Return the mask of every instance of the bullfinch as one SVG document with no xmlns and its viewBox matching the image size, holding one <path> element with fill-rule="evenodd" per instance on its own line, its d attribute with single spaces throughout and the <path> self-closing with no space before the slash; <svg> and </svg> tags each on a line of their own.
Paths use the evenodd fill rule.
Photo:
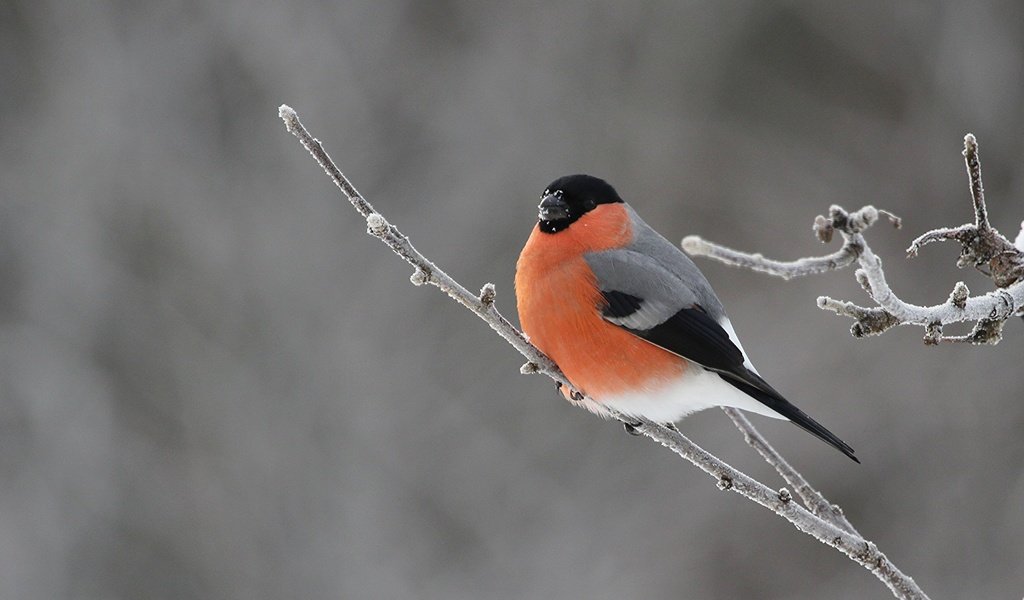
<svg viewBox="0 0 1024 600">
<path fill-rule="evenodd" d="M 636 416 L 670 424 L 691 413 L 715 406 L 733 407 L 774 418 L 789 420 L 859 463 L 852 448 L 783 397 L 759 375 L 747 356 L 720 302 L 703 274 L 686 254 L 647 225 L 605 180 L 579 173 L 554 180 L 541 195 L 538 220 L 517 262 L 515 284 L 520 324 L 532 343 L 559 365 L 567 379 L 585 395 L 584 406 L 598 415 L 610 416 L 608 408 L 624 416 Z"/>
</svg>

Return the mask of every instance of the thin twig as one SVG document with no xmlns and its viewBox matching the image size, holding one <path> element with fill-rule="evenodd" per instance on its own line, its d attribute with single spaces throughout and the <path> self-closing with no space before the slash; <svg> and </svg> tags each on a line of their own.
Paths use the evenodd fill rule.
<svg viewBox="0 0 1024 600">
<path fill-rule="evenodd" d="M 799 530 L 810 535 L 819 541 L 838 550 L 870 571 L 887 586 L 896 598 L 924 600 L 928 598 L 912 578 L 901 572 L 874 543 L 866 540 L 858 534 L 843 529 L 815 515 L 792 500 L 785 488 L 775 491 L 732 467 L 694 443 L 678 431 L 644 419 L 639 419 L 639 423 L 634 425 L 635 430 L 653 439 L 692 463 L 717 480 L 719 489 L 732 490 L 785 518 Z"/>
<path fill-rule="evenodd" d="M 613 413 L 619 421 L 633 426 L 635 430 L 657 441 L 717 479 L 720 489 L 730 489 L 767 508 L 791 522 L 797 529 L 842 552 L 869 570 L 889 588 L 898 599 L 928 600 L 926 596 L 911 578 L 904 574 L 870 541 L 815 514 L 793 502 L 787 490 L 774 491 L 730 466 L 691 441 L 672 427 L 642 419 L 625 418 Z M 413 283 L 420 285 L 427 283 L 437 286 L 451 297 L 471 310 L 529 360 L 520 370 L 525 373 L 543 373 L 573 390 L 572 395 L 582 398 L 553 362 L 526 340 L 525 336 L 497 311 L 494 305 L 495 290 L 493 284 L 486 284 L 479 295 L 472 294 L 414 248 L 406 236 L 377 213 L 333 163 L 318 140 L 308 134 L 293 109 L 283 104 L 278 111 L 289 132 L 296 136 L 366 220 L 368 233 L 378 238 L 414 268 Z M 749 429 L 766 448 L 771 448 L 748 423 Z"/>
<path fill-rule="evenodd" d="M 835 205 L 830 208 L 829 217 L 817 216 L 813 229 L 817 238 L 824 243 L 830 242 L 836 230 L 842 235 L 843 244 L 839 250 L 825 256 L 800 258 L 792 261 L 782 261 L 765 258 L 761 253 L 745 253 L 722 246 L 693 235 L 684 238 L 681 245 L 684 250 L 694 256 L 707 256 L 730 265 L 767 273 L 787 280 L 792 278 L 818 274 L 844 268 L 856 262 L 863 250 L 863 239 L 858 234 L 875 223 L 880 216 L 886 216 L 895 227 L 901 227 L 901 220 L 890 213 L 868 206 L 850 214 L 840 207 Z"/>
<path fill-rule="evenodd" d="M 481 296 L 475 295 L 441 270 L 411 245 L 408 238 L 376 212 L 371 204 L 363 198 L 352 184 L 341 172 L 323 148 L 319 141 L 311 136 L 302 125 L 295 111 L 286 105 L 281 105 L 278 115 L 284 120 L 287 130 L 296 136 L 340 189 L 352 205 L 367 221 L 367 232 L 379 239 L 414 268 L 411 280 L 415 285 L 431 284 L 438 287 L 452 298 L 478 315 L 500 335 L 536 366 L 536 371 L 544 373 L 567 385 L 568 381 L 552 361 L 528 342 L 525 336 L 499 313 L 493 304 L 493 285 L 487 283 Z"/>
<path fill-rule="evenodd" d="M 780 261 L 766 258 L 760 253 L 749 254 L 714 244 L 696 236 L 688 236 L 682 240 L 682 248 L 691 255 L 712 257 L 731 265 L 762 272 L 788 280 L 797 277 L 823 273 L 842 268 L 854 263 L 859 255 L 859 249 L 849 244 L 845 244 L 837 251 L 828 255 L 819 257 L 806 257 L 791 261 Z"/>
<path fill-rule="evenodd" d="M 977 140 L 973 134 L 968 133 L 965 137 L 963 154 L 965 158 L 965 163 L 968 173 L 972 198 L 975 210 L 975 225 L 980 232 L 990 228 L 985 202 Z"/>
<path fill-rule="evenodd" d="M 780 475 L 802 499 L 807 507 L 813 514 L 854 535 L 860 535 L 853 525 L 847 520 L 841 508 L 831 503 L 779 454 L 755 428 L 740 410 L 724 406 L 725 412 L 744 435 L 746 443 L 755 449 Z"/>
</svg>

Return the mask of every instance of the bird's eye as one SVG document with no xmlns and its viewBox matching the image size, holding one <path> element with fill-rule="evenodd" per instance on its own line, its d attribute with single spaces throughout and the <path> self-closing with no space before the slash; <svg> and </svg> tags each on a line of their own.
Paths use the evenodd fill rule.
<svg viewBox="0 0 1024 600">
<path fill-rule="evenodd" d="M 596 206 L 596 202 L 591 198 L 587 198 L 584 202 L 584 207 L 586 211 L 593 210 Z"/>
</svg>

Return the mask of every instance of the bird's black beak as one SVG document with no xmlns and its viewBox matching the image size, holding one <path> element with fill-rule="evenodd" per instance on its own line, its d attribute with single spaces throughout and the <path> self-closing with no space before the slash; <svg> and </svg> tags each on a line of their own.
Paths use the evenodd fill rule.
<svg viewBox="0 0 1024 600">
<path fill-rule="evenodd" d="M 569 215 L 569 209 L 568 205 L 561 197 L 561 195 L 549 194 L 542 199 L 539 205 L 538 219 L 544 221 L 553 221 L 567 218 Z"/>
</svg>

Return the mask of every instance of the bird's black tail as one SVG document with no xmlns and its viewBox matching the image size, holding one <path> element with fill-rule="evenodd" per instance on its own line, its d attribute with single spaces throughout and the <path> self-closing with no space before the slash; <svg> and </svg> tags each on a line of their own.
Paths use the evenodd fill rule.
<svg viewBox="0 0 1024 600">
<path fill-rule="evenodd" d="M 789 420 L 802 429 L 832 446 L 859 464 L 859 459 L 855 456 L 853 448 L 812 418 L 784 398 L 761 378 L 752 372 L 747 371 L 750 377 L 742 380 L 723 375 L 723 379 Z"/>
</svg>

